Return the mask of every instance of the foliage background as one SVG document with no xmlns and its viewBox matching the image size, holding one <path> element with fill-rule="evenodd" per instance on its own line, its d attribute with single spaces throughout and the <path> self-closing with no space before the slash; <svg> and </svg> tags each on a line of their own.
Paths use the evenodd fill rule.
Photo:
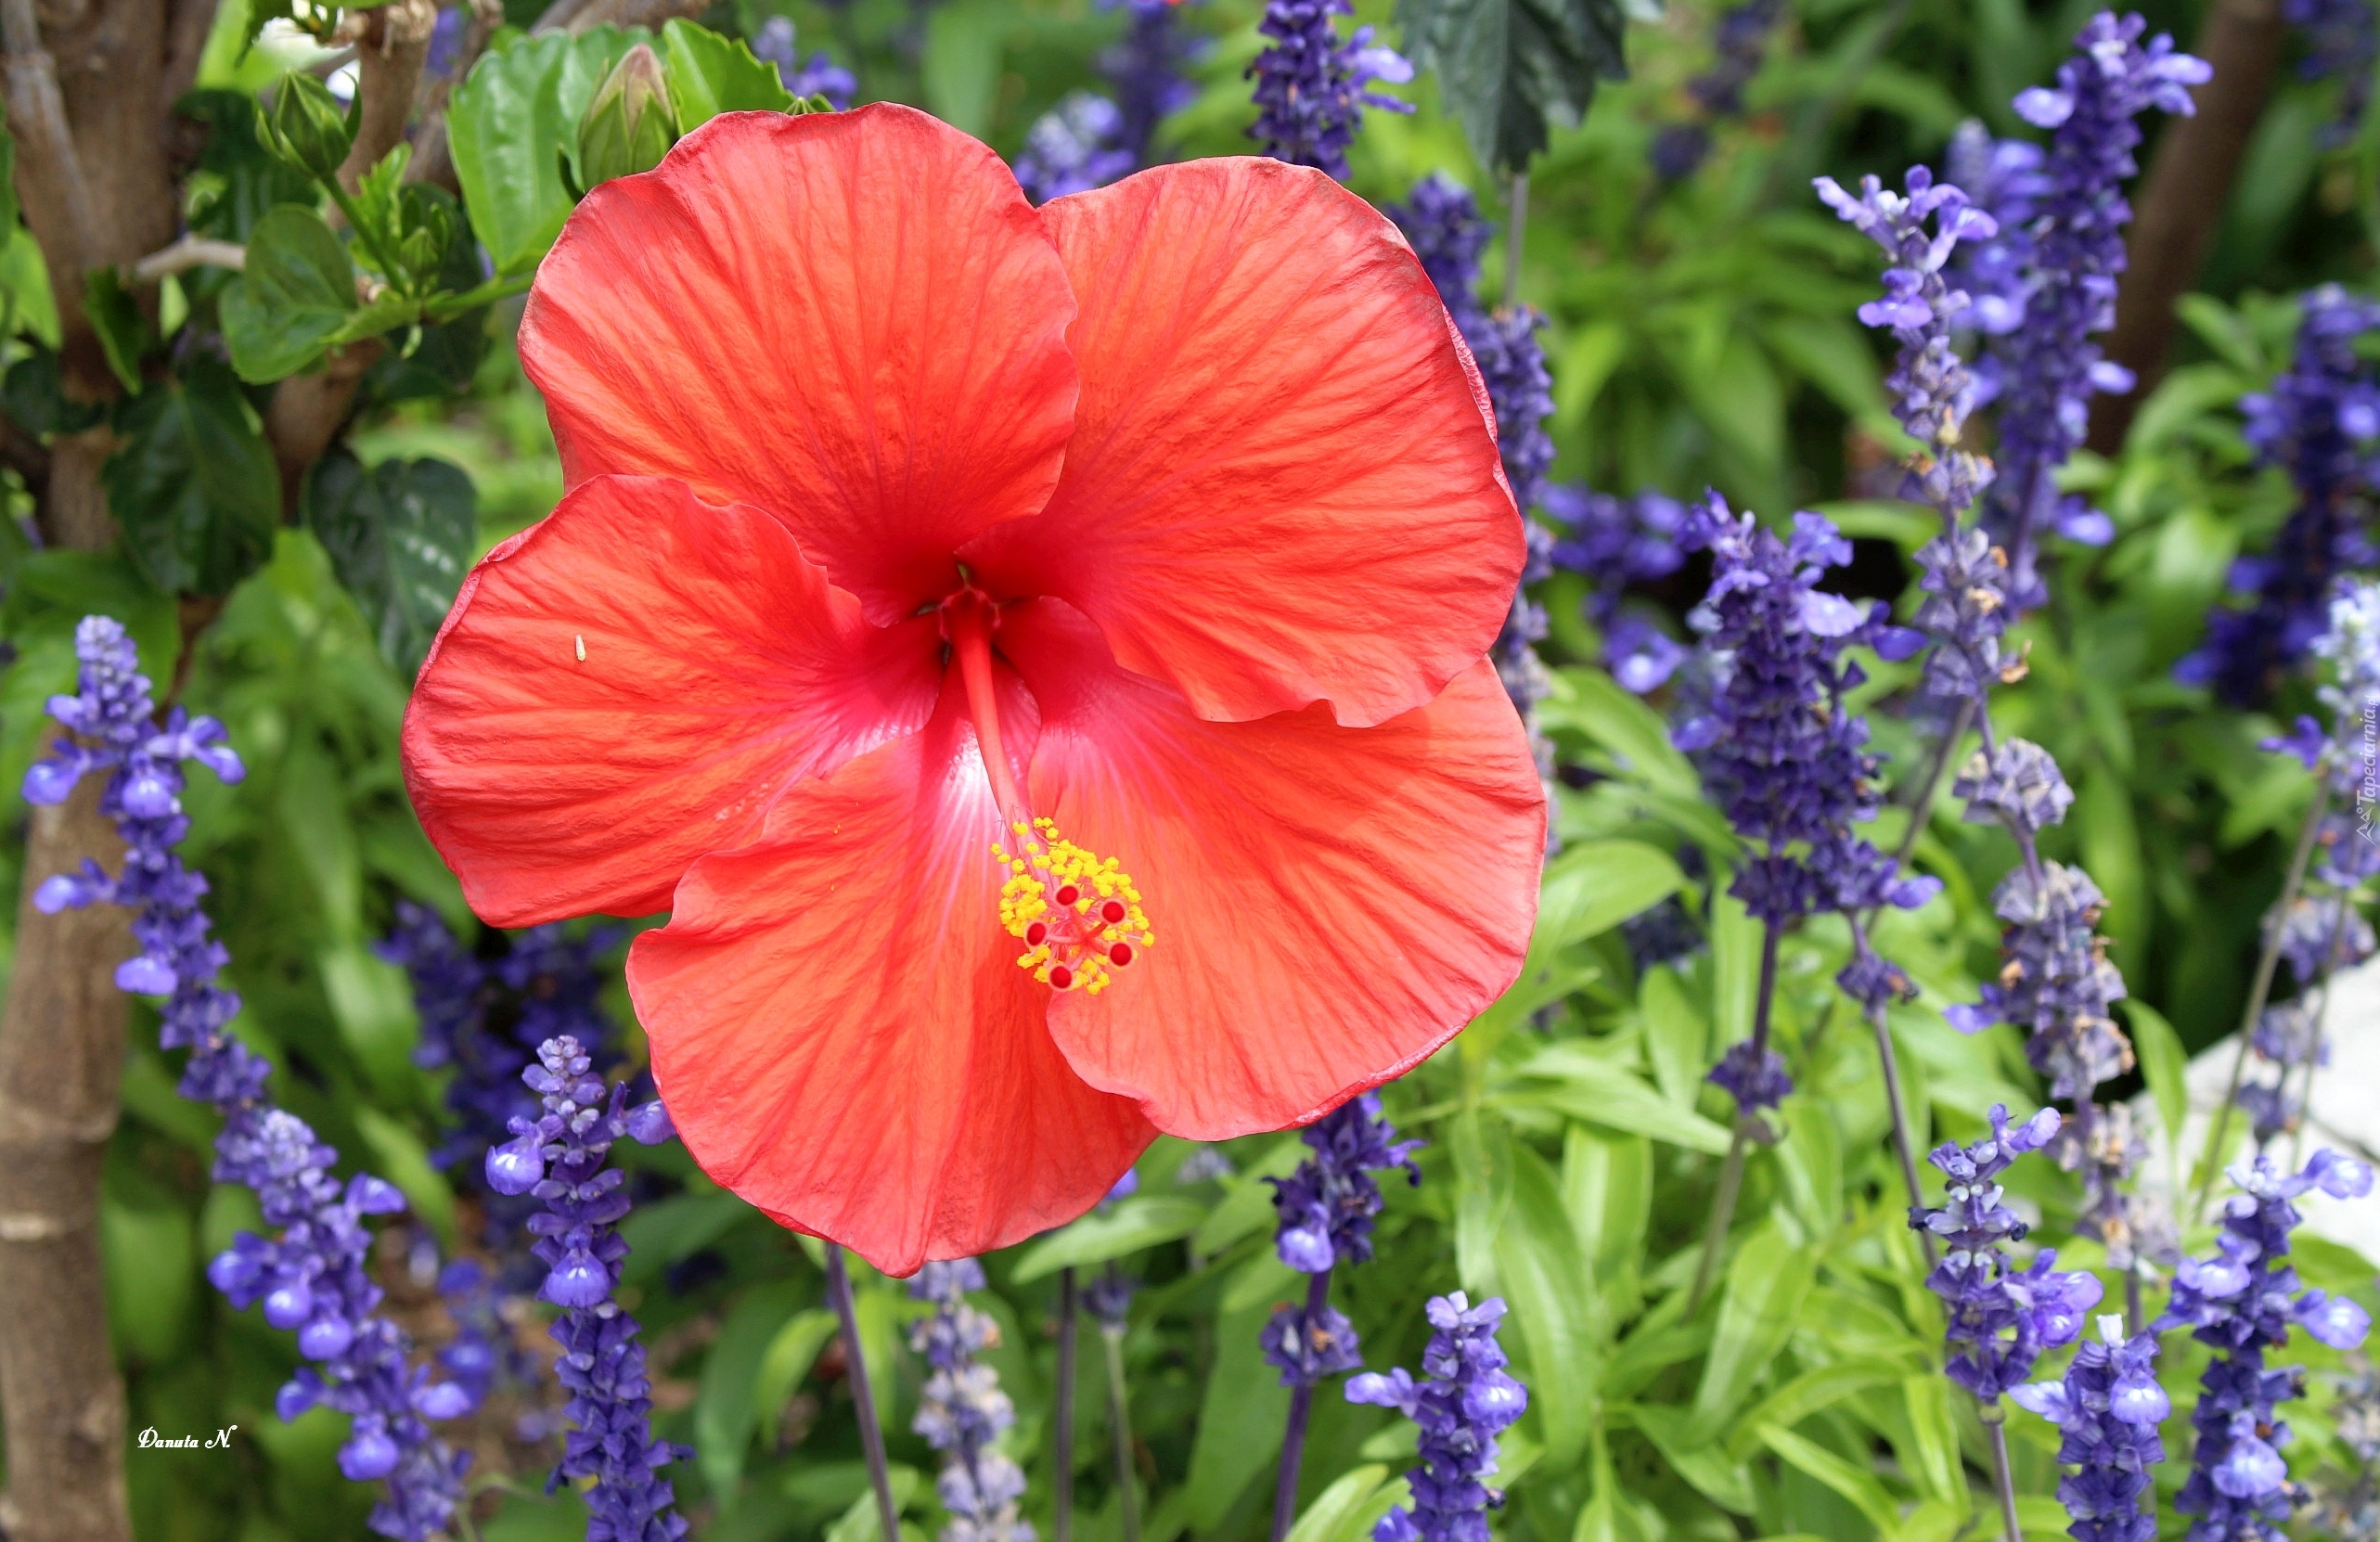
<svg viewBox="0 0 2380 1542">
<path fill-rule="evenodd" d="M 1982 1429 L 1938 1372 L 1940 1319 L 1898 1200 L 1872 1047 L 1831 997 L 1845 938 L 1820 923 L 1787 944 L 1778 1030 L 1799 1083 L 1776 1149 L 1756 1159 L 1717 1309 L 1685 1321 L 1681 1291 L 1727 1130 L 1703 1069 L 1748 1026 L 1757 933 L 1679 849 L 1724 859 L 1732 842 L 1650 708 L 1612 685 L 1570 577 L 1550 585 L 1561 687 L 1546 714 L 1567 765 L 1544 921 L 1524 984 L 1446 1053 L 1388 1091 L 1390 1116 L 1427 1142 L 1420 1188 L 1392 1191 L 1377 1264 L 1339 1276 L 1372 1367 L 1417 1361 L 1424 1297 L 1457 1287 L 1504 1294 L 1531 1412 L 1506 1443 L 1507 1532 L 1539 1542 L 1703 1536 L 1951 1539 L 1976 1523 Z M 1999 0 L 1803 0 L 1782 21 L 1747 102 L 1697 176 L 1665 190 L 1646 166 L 1653 133 L 1692 111 L 1682 83 L 1707 64 L 1712 7 L 1684 0 L 1628 29 L 1632 72 L 1535 164 L 1519 294 L 1548 314 L 1561 480 L 1691 495 L 1707 483 L 1771 519 L 1818 506 L 1860 539 L 1849 590 L 1900 600 L 1929 518 L 1878 495 L 1901 442 L 1882 400 L 1880 353 L 1851 314 L 1874 286 L 1872 251 L 1810 199 L 1807 181 L 1933 161 L 1963 117 L 2018 133 L 2008 98 L 2050 73 L 2091 6 Z M 2052 750 L 2080 795 L 2048 855 L 2079 856 L 2103 886 L 2150 1091 L 2171 1108 L 2182 1055 L 2227 1031 L 2309 787 L 2294 767 L 2254 751 L 2268 719 L 2216 712 L 2168 671 L 2199 637 L 2232 557 L 2265 542 L 2290 507 L 2285 483 L 2250 469 L 2234 406 L 2286 353 L 2296 289 L 2322 277 L 2369 286 L 2379 222 L 2380 118 L 2342 149 L 2317 148 L 2336 89 L 2289 79 L 2265 114 L 2170 375 L 2117 457 L 2076 468 L 2119 525 L 2112 546 L 2062 551 L 2049 610 L 2030 622 L 2032 679 L 2005 697 L 2003 726 Z M 188 660 L 187 701 L 224 719 L 252 773 L 234 790 L 199 778 L 187 801 L 249 1036 L 278 1065 L 275 1097 L 407 1192 L 415 1214 L 383 1238 L 382 1272 L 420 1338 L 445 1332 L 408 1228 L 469 1251 L 477 1227 L 426 1154 L 440 1138 L 440 1086 L 409 1059 L 417 1029 L 403 975 L 369 952 L 405 896 L 474 926 L 405 803 L 394 751 L 406 687 L 310 528 L 284 526 Z M 1256 1356 L 1256 1328 L 1295 1283 L 1271 1255 L 1269 1189 L 1303 1149 L 1284 1135 L 1230 1143 L 1233 1177 L 1177 1186 L 1178 1142 L 1152 1150 L 1139 1196 L 1058 1236 L 987 1261 L 1004 1343 L 994 1359 L 1022 1414 L 1010 1441 L 1045 1510 L 1054 1460 L 1076 1464 L 1083 1542 L 1120 1536 L 1098 1353 L 1085 1353 L 1074 1452 L 1050 1450 L 1051 1317 L 1057 1263 L 1123 1266 L 1146 1280 L 1125 1347 L 1147 1542 L 1261 1536 L 1286 1394 Z M 319 1410 L 284 1427 L 270 1411 L 294 1347 L 212 1292 L 199 1270 L 255 1214 L 206 1178 L 210 1119 L 179 1099 L 141 1006 L 106 1184 L 110 1316 L 138 1430 L 241 1429 L 231 1452 L 134 1452 L 136 1529 L 153 1542 L 359 1537 L 368 1496 L 335 1472 L 343 1420 Z M 709 1542 L 873 1536 L 839 1354 L 822 1329 L 817 1256 L 708 1183 L 673 1148 L 621 1153 L 640 1173 L 626 1290 L 652 1343 L 663 1432 L 701 1452 L 673 1476 Z M 862 96 L 916 102 L 1012 154 L 1034 118 L 1093 74 L 1123 16 L 1083 0 L 721 0 L 704 23 L 747 34 L 778 13 L 858 71 Z M 1940 1017 L 1997 963 L 1985 893 L 2013 855 L 2002 836 L 1941 817 L 1916 847 L 1947 894 L 1882 934 L 1926 990 L 1893 1019 L 1913 1104 L 1939 1137 L 1974 1137 L 1992 1100 L 2029 1109 L 2040 1096 L 2009 1029 L 1962 1038 Z M 469 474 L 480 550 L 545 514 L 561 492 L 554 448 L 510 345 L 514 299 L 446 361 L 461 393 L 415 395 L 383 377 L 351 444 L 367 465 L 436 456 Z M 9 665 L 0 676 L 0 818 L 21 825 L 20 776 L 45 733 L 39 703 L 71 679 L 71 622 L 98 607 L 131 620 L 161 678 L 178 646 L 173 607 L 122 558 L 32 551 L 18 539 L 0 557 Z M 1354 1542 L 1395 1497 L 1410 1430 L 1325 1391 L 1308 1453 L 1302 1542 Z M 1163 135 L 1177 156 L 1242 153 L 1256 5 L 1195 0 L 1201 94 Z M 1410 118 L 1371 113 L 1354 151 L 1354 187 L 1384 204 L 1438 168 L 1499 201 L 1424 77 Z M 578 1535 L 575 1502 L 538 1492 L 550 1451 L 514 1439 L 502 1406 L 474 1429 L 488 1542 Z M 907 1298 L 862 1269 L 860 1305 L 896 1462 L 932 1470 L 908 1424 L 920 1376 L 896 1337 Z M 1707 944 L 1679 968 L 1636 969 L 1619 923 L 1675 893 Z M 2052 1432 L 2020 1414 L 2013 1423 L 2028 1528 L 2056 1533 Z M 15 360 L 32 354 L 48 304 L 21 230 L 5 253 Z M 1895 773 L 1909 776 L 1926 741 L 1894 708 L 1909 670 L 1881 665 L 1864 694 Z M 268 50 L 240 58 L 235 6 L 212 45 L 202 86 L 251 91 L 277 68 Z M 2309 1240 L 2308 1280 L 2374 1302 L 2369 1264 Z M 2291 1456 L 2299 1475 L 2338 1462 L 2319 1376 Z M 2033 1162 L 2014 1180 L 2055 1237 L 2075 1202 L 2069 1180 Z M 1680 616 L 1704 576 L 1693 567 L 1644 597 Z M 2198 6 L 2161 0 L 2150 21 L 2189 38 Z M 911 1484 L 909 1519 L 934 1529 L 931 1483 Z"/>
</svg>

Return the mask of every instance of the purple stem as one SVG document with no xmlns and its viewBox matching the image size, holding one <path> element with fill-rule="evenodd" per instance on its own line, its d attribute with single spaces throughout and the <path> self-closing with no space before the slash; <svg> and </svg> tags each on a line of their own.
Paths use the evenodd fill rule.
<svg viewBox="0 0 2380 1542">
<path fill-rule="evenodd" d="M 859 1335 L 849 1279 L 841 1246 L 830 1240 L 825 1247 L 828 1294 L 838 1317 L 863 1449 L 877 1503 L 884 1542 L 900 1542 L 898 1513 L 891 1489 L 882 1433 L 878 1419 Z"/>
<path fill-rule="evenodd" d="M 1077 1328 L 1077 1291 L 1074 1269 L 1070 1266 L 1060 1271 L 1060 1297 L 1057 1333 L 1056 1396 L 1054 1413 L 1053 1542 L 1071 1542 L 1074 1479 L 1074 1415 Z"/>
<path fill-rule="evenodd" d="M 1280 1463 L 1270 1542 L 1284 1542 L 1295 1521 L 1297 1490 L 1313 1394 L 1312 1382 L 1303 1382 L 1293 1387 Z M 1327 1268 L 1310 1277 L 1304 1321 L 1318 1322 L 1326 1306 L 1332 1270 Z"/>
</svg>

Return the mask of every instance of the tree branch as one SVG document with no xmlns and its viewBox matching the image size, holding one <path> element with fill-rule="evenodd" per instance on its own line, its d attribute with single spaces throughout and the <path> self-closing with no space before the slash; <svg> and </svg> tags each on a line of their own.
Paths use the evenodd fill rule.
<svg viewBox="0 0 2380 1542">
<path fill-rule="evenodd" d="M 2228 207 L 2242 159 L 2268 98 L 2285 32 L 2278 0 L 2217 0 L 2206 14 L 2193 50 L 2212 66 L 2212 78 L 2194 92 L 2196 113 L 2166 123 L 2136 202 L 2136 218 L 2127 250 L 2128 268 L 2118 292 L 2116 325 L 2106 345 L 2107 358 L 2135 372 L 2133 392 L 2100 397 L 2094 405 L 2088 444 L 2103 455 L 2120 449 L 2137 408 L 2165 374 L 2179 298 L 2193 287 Z"/>
<path fill-rule="evenodd" d="M 96 262 L 103 242 L 96 205 L 70 130 L 55 61 L 42 43 L 33 0 L 0 0 L 0 51 L 5 51 L 8 127 L 20 148 L 18 177 L 29 215 L 41 204 L 55 212 L 50 222 L 70 247 L 47 252 L 55 265 L 73 274 Z"/>
<path fill-rule="evenodd" d="M 349 153 L 338 171 L 338 181 L 352 195 L 365 174 L 404 139 L 437 15 L 434 0 L 392 0 L 375 8 L 349 13 L 356 47 L 358 128 Z"/>
<path fill-rule="evenodd" d="M 205 45 L 218 9 L 218 0 L 168 0 L 169 13 L 164 33 L 164 45 L 158 106 L 161 113 L 171 113 L 175 103 L 195 84 Z"/>
<path fill-rule="evenodd" d="M 245 248 L 236 243 L 187 235 L 168 246 L 137 260 L 132 266 L 132 276 L 140 285 L 154 284 L 169 275 L 177 275 L 205 264 L 244 272 Z"/>
</svg>

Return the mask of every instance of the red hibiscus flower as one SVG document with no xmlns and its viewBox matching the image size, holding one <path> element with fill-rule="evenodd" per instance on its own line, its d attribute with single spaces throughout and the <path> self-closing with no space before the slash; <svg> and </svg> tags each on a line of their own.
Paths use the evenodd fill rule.
<svg viewBox="0 0 2380 1542">
<path fill-rule="evenodd" d="M 523 362 L 546 396 L 571 490 L 552 517 L 496 548 L 468 580 L 420 675 L 404 729 L 405 770 L 423 824 L 483 919 L 514 927 L 589 912 L 672 914 L 633 946 L 627 978 L 674 1122 L 706 1172 L 789 1227 L 841 1240 L 893 1273 L 1006 1244 L 1087 1210 L 1159 1131 L 1208 1139 L 1306 1122 L 1437 1049 L 1515 977 L 1532 919 L 1545 812 L 1521 725 L 1484 659 L 1524 556 L 1477 379 L 1420 265 L 1386 221 L 1318 172 L 1249 158 L 1175 164 L 1035 211 L 988 148 L 914 110 L 876 106 L 831 116 L 726 115 L 687 137 L 655 173 L 610 182 L 586 198 L 542 267 L 520 331 Z"/>
</svg>

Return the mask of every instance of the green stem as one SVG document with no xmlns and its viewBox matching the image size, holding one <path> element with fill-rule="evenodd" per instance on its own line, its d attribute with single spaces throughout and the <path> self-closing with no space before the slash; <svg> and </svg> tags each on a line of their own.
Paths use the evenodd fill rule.
<svg viewBox="0 0 2380 1542">
<path fill-rule="evenodd" d="M 468 290 L 433 298 L 423 304 L 423 318 L 431 321 L 443 321 L 503 299 L 525 292 L 532 287 L 534 276 L 525 275 L 508 277 L 501 276 L 488 280 Z"/>
<path fill-rule="evenodd" d="M 1101 1333 L 1105 1356 L 1123 1542 L 1140 1542 L 1140 1527 L 1133 1464 L 1127 1395 L 1123 1352 L 1124 1328 L 1102 1325 Z"/>
<path fill-rule="evenodd" d="M 1747 1155 L 1746 1124 L 1750 1116 L 1740 1111 L 1718 1185 L 1687 1307 L 1689 1317 L 1697 1310 L 1714 1280 L 1739 1194 Z M 1751 1041 L 1756 1069 L 1769 1040 L 1776 983 L 1780 929 L 1774 920 L 1765 922 L 1759 978 Z"/>
<path fill-rule="evenodd" d="M 1074 1269 L 1069 1266 L 1061 1269 L 1054 1423 L 1053 1513 L 1052 1542 L 1071 1542 L 1074 1480 L 1074 1422 L 1076 1372 L 1077 1294 Z"/>
<path fill-rule="evenodd" d="M 2007 1542 L 2023 1542 L 2023 1533 L 2017 1509 L 2013 1472 L 2004 1425 L 2004 1412 L 1996 1401 L 1980 1404 L 1980 1415 L 1988 1432 L 1993 1456 L 1996 1486 L 2000 1506 Z"/>
</svg>

